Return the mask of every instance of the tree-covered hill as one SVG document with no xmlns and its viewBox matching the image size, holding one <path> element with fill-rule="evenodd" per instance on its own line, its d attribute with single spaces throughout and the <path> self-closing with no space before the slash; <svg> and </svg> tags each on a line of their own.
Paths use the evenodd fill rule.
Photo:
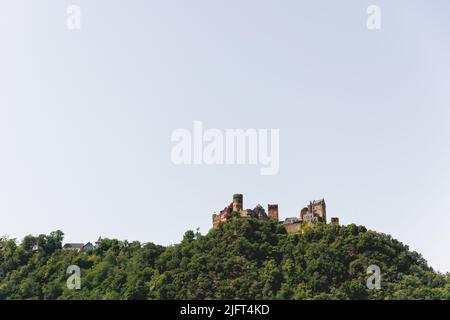
<svg viewBox="0 0 450 320">
<path fill-rule="evenodd" d="M 368 230 L 361 226 L 352 225 L 344 226 L 328 225 L 320 223 L 297 234 L 286 234 L 283 226 L 271 221 L 262 221 L 254 219 L 235 219 L 204 235 L 190 231 L 186 232 L 180 244 L 164 247 L 153 244 L 105 239 L 92 251 L 80 252 L 62 249 L 63 234 L 59 231 L 37 237 L 26 236 L 18 246 L 14 240 L 3 238 L 0 244 L 0 299 L 450 299 L 450 276 L 434 272 L 419 254 L 409 251 L 408 247 L 387 235 Z M 65 272 L 69 265 L 78 265 L 82 271 L 80 290 L 68 290 L 66 283 L 70 275 Z M 381 289 L 367 289 L 366 282 L 368 277 L 367 270 L 368 265 L 378 265 L 381 270 Z M 36 244 L 41 250 L 32 251 Z"/>
</svg>

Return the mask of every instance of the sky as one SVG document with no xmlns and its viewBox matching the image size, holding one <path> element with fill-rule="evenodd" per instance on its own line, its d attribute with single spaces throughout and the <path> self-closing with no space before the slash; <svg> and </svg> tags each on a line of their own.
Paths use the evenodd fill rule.
<svg viewBox="0 0 450 320">
<path fill-rule="evenodd" d="M 342 224 L 356 224 L 391 235 L 422 254 L 435 270 L 450 272 L 450 58 L 450 3 L 446 0 L 376 0 L 316 1 L 282 0 L 148 0 L 144 1 L 84 0 L 1 0 L 0 8 L 0 233 L 21 239 L 28 234 L 46 234 L 56 229 L 64 230 L 66 242 L 93 242 L 100 236 L 170 245 L 179 242 L 186 230 L 199 228 L 205 234 L 211 227 L 211 214 L 229 204 L 234 193 L 244 193 L 244 208 L 253 208 L 258 204 L 279 203 L 280 218 L 296 216 L 310 200 L 326 198 L 328 216 L 338 216 Z M 261 175 L 259 165 L 175 165 L 171 159 L 172 131 L 182 128 L 192 130 L 194 121 L 202 121 L 204 128 L 229 129 L 280 129 L 280 167 L 277 175 Z M 377 5 L 381 10 L 381 30 L 369 30 L 366 25 L 368 5 Z M 67 24 L 69 4 L 81 8 L 81 30 L 69 30 Z"/>
</svg>

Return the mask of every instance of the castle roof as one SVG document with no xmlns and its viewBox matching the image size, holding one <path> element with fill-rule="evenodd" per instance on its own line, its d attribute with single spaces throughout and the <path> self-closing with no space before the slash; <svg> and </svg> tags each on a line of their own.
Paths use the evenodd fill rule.
<svg viewBox="0 0 450 320">
<path fill-rule="evenodd" d="M 286 218 L 283 223 L 283 224 L 287 224 L 298 223 L 301 221 L 299 218 L 295 217 L 289 217 L 291 218 Z"/>
</svg>

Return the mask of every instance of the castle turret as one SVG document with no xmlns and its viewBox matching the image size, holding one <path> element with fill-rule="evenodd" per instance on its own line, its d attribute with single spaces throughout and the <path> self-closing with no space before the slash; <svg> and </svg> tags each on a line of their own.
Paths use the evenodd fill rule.
<svg viewBox="0 0 450 320">
<path fill-rule="evenodd" d="M 318 217 L 322 219 L 325 223 L 327 222 L 326 215 L 326 207 L 325 200 L 323 199 L 319 200 L 310 202 L 309 208 L 309 212 Z"/>
<path fill-rule="evenodd" d="M 220 218 L 219 215 L 218 215 L 215 213 L 212 215 L 213 227 L 216 228 L 220 222 Z"/>
<path fill-rule="evenodd" d="M 233 197 L 232 210 L 236 212 L 239 212 L 243 210 L 243 195 L 241 194 L 234 194 Z"/>
<path fill-rule="evenodd" d="M 277 221 L 279 220 L 278 204 L 268 204 L 268 215 L 269 219 L 273 219 Z"/>
<path fill-rule="evenodd" d="M 339 225 L 339 218 L 337 217 L 332 217 L 331 220 L 331 224 L 338 225 Z"/>
<path fill-rule="evenodd" d="M 300 215 L 300 220 L 302 221 L 304 220 L 304 216 L 307 214 L 309 209 L 307 208 L 309 207 L 305 207 L 301 210 Z"/>
</svg>

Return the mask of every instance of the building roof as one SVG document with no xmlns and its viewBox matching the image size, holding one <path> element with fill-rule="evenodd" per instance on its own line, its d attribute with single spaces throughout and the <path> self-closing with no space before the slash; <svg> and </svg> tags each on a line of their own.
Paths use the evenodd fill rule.
<svg viewBox="0 0 450 320">
<path fill-rule="evenodd" d="M 289 217 L 291 218 L 286 218 L 284 222 L 283 223 L 283 224 L 287 224 L 298 223 L 300 222 L 300 219 L 296 217 Z"/>
<path fill-rule="evenodd" d="M 90 242 L 86 243 L 83 247 L 83 250 L 90 250 L 94 248 L 95 246 Z"/>
<path fill-rule="evenodd" d="M 70 248 L 75 249 L 83 249 L 84 245 L 83 243 L 67 243 L 62 247 L 68 249 Z"/>
</svg>

